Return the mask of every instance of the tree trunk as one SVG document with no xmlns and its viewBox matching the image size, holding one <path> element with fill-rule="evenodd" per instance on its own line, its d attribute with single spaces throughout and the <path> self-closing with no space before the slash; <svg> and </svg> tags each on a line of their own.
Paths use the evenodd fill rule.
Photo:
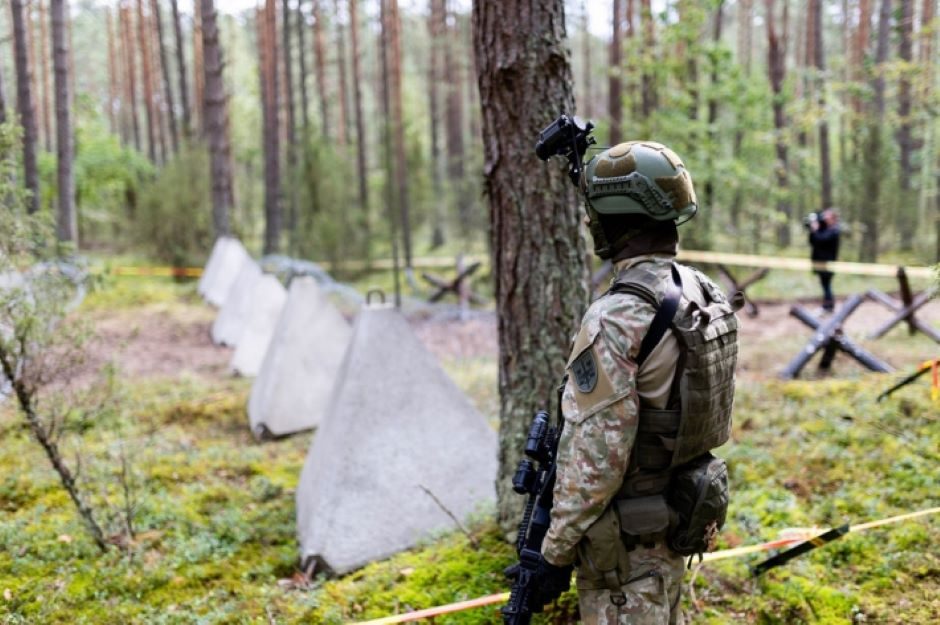
<svg viewBox="0 0 940 625">
<path fill-rule="evenodd" d="M 45 150 L 51 153 L 53 149 L 51 114 L 51 105 L 49 67 L 49 49 L 48 16 L 47 3 L 41 0 L 38 2 L 40 35 L 38 43 L 40 52 L 39 57 L 39 63 L 41 74 L 42 104 L 42 120 Z"/>
<path fill-rule="evenodd" d="M 66 0 L 51 0 L 52 40 L 53 59 L 55 83 L 56 132 L 58 199 L 57 235 L 60 241 L 69 241 L 78 246 L 78 229 L 74 198 L 73 155 L 73 144 L 68 73 L 69 67 L 66 27 L 67 13 Z"/>
<path fill-rule="evenodd" d="M 644 32 L 644 41 L 643 52 L 641 53 L 643 70 L 642 79 L 642 112 L 644 119 L 650 116 L 657 105 L 657 100 L 655 76 L 651 67 L 655 62 L 655 26 L 651 0 L 641 0 L 641 20 Z"/>
<path fill-rule="evenodd" d="M 176 58 L 178 69 L 178 75 L 181 103 L 182 126 L 183 138 L 188 139 L 192 133 L 191 113 L 190 102 L 187 80 L 188 76 L 185 59 L 181 22 L 178 6 L 178 0 L 170 0 L 172 9 L 174 28 L 174 38 L 176 46 Z"/>
<path fill-rule="evenodd" d="M 165 108 L 167 112 L 173 152 L 179 152 L 179 140 L 177 123 L 172 90 L 172 84 L 164 39 L 163 25 L 158 0 L 152 0 L 152 13 L 156 26 L 156 35 L 158 44 L 164 95 Z"/>
<path fill-rule="evenodd" d="M 39 185 L 36 152 L 38 138 L 35 111 L 33 104 L 31 70 L 28 58 L 27 32 L 24 16 L 24 0 L 11 0 L 11 10 L 17 92 L 17 111 L 23 131 L 23 161 L 25 186 L 31 193 L 28 206 L 29 213 L 35 213 L 39 208 Z"/>
<path fill-rule="evenodd" d="M 309 99 L 307 85 L 307 68 L 306 59 L 305 36 L 307 25 L 302 8 L 304 2 L 300 0 L 298 4 L 296 24 L 297 24 L 297 39 L 299 70 L 299 84 L 301 96 L 301 113 L 304 143 L 309 139 Z"/>
<path fill-rule="evenodd" d="M 260 52 L 262 56 L 264 108 L 265 139 L 264 143 L 265 163 L 265 221 L 264 254 L 278 253 L 280 247 L 281 217 L 280 193 L 279 97 L 278 82 L 276 9 L 275 0 L 266 0 L 262 30 L 263 36 Z"/>
<path fill-rule="evenodd" d="M 612 37 L 609 50 L 608 81 L 609 97 L 608 104 L 610 121 L 609 144 L 613 146 L 622 142 L 622 83 L 621 79 L 622 69 L 622 0 L 612 0 Z"/>
<path fill-rule="evenodd" d="M 362 215 L 365 249 L 369 250 L 370 227 L 368 181 L 368 166 L 366 150 L 366 137 L 363 110 L 361 61 L 360 55 L 358 13 L 358 0 L 349 0 L 349 12 L 353 81 L 353 91 L 356 129 L 357 153 L 358 184 L 359 200 Z"/>
<path fill-rule="evenodd" d="M 156 140 L 154 124 L 154 113 L 152 83 L 152 75 L 148 43 L 148 34 L 143 6 L 143 0 L 137 0 L 138 30 L 138 42 L 142 64 L 142 78 L 144 94 L 144 106 L 146 117 L 146 125 L 148 149 L 148 155 L 151 162 L 157 162 L 156 153 Z"/>
<path fill-rule="evenodd" d="M 396 160 L 393 155 L 394 133 L 392 118 L 392 93 L 391 62 L 389 56 L 393 36 L 389 6 L 390 0 L 380 0 L 380 29 L 379 52 L 380 63 L 379 74 L 384 123 L 382 134 L 383 154 L 385 174 L 384 191 L 386 208 L 389 225 L 392 254 L 395 303 L 396 307 L 401 307 L 401 293 L 399 277 L 398 222 L 396 207 L 397 198 L 394 187 L 394 182 L 398 176 L 396 169 Z"/>
<path fill-rule="evenodd" d="M 440 144 L 440 102 L 438 86 L 442 79 L 441 64 L 441 47 L 448 44 L 443 41 L 446 30 L 446 14 L 445 0 L 430 0 L 430 15 L 428 25 L 429 29 L 430 47 L 428 77 L 431 156 L 430 163 L 434 201 L 432 236 L 431 247 L 437 248 L 444 244 L 444 202 L 442 201 L 445 196 L 442 181 L 442 164 Z"/>
<path fill-rule="evenodd" d="M 108 101 L 107 110 L 109 122 L 109 127 L 112 133 L 119 133 L 119 127 L 115 113 L 115 104 L 117 100 L 118 82 L 116 68 L 116 61 L 113 22 L 110 7 L 105 7 L 105 16 L 107 24 L 108 62 Z M 126 141 L 126 137 L 121 133 L 122 141 Z"/>
<path fill-rule="evenodd" d="M 823 34 L 824 30 L 823 17 L 823 0 L 814 0 L 814 57 L 816 72 L 816 92 L 820 119 L 818 127 L 821 179 L 821 202 L 820 209 L 825 209 L 833 206 L 832 192 L 830 151 L 826 105 L 825 56 Z"/>
<path fill-rule="evenodd" d="M 126 98 L 130 116 L 135 149 L 141 153 L 141 144 L 137 102 L 136 71 L 134 49 L 132 42 L 132 27 L 130 9 L 124 4 L 120 9 L 120 14 L 122 30 L 122 56 L 124 60 L 126 81 Z"/>
<path fill-rule="evenodd" d="M 869 116 L 867 146 L 865 153 L 865 201 L 868 205 L 861 219 L 864 229 L 860 251 L 860 260 L 867 262 L 875 262 L 878 256 L 879 218 L 883 202 L 881 185 L 882 151 L 883 144 L 881 123 L 886 111 L 884 91 L 885 92 L 884 70 L 888 57 L 891 15 L 891 0 L 881 0 L 877 41 L 877 45 L 872 88 L 874 94 L 873 109 Z"/>
<path fill-rule="evenodd" d="M 289 0 L 282 0 L 282 31 L 284 88 L 287 114 L 286 142 L 287 172 L 289 188 L 287 193 L 288 201 L 288 212 L 287 219 L 289 235 L 289 240 L 294 240 L 297 224 L 297 217 L 296 186 L 291 179 L 296 174 L 297 151 L 296 128 L 296 115 L 294 103 L 293 72 L 290 20 L 291 13 Z"/>
<path fill-rule="evenodd" d="M 911 69 L 910 64 L 913 59 L 912 39 L 913 33 L 913 0 L 900 0 L 900 29 L 899 56 L 904 63 L 900 75 L 898 98 L 898 112 L 900 124 L 896 136 L 899 147 L 899 183 L 900 191 L 899 204 L 896 215 L 901 249 L 907 251 L 912 250 L 915 226 L 916 203 L 911 182 L 916 176 L 913 163 L 913 154 L 914 150 L 911 119 L 912 103 Z M 924 78 L 928 80 L 933 77 L 928 75 Z"/>
<path fill-rule="evenodd" d="M 716 173 L 715 164 L 718 159 L 719 141 L 717 134 L 717 126 L 719 106 L 718 96 L 719 84 L 719 49 L 721 45 L 724 0 L 718 0 L 713 25 L 713 50 L 710 56 L 711 67 L 710 80 L 712 93 L 708 101 L 708 111 L 709 159 L 708 175 L 705 185 L 705 200 L 704 205 L 708 211 L 715 212 L 714 187 L 714 181 Z"/>
<path fill-rule="evenodd" d="M 583 82 L 583 96 L 579 113 L 589 120 L 593 114 L 592 104 L 593 104 L 591 73 L 593 69 L 591 50 L 593 41 L 590 31 L 590 20 L 585 0 L 581 1 L 582 30 L 581 28 L 582 42 Z"/>
<path fill-rule="evenodd" d="M 204 101 L 204 58 L 201 16 L 200 0 L 193 0 L 195 8 L 193 19 L 193 78 L 197 132 L 202 136 L 205 132 L 204 108 L 201 106 Z"/>
<path fill-rule="evenodd" d="M 0 65 L 0 124 L 5 124 L 7 121 L 7 105 L 5 89 L 2 69 L 2 65 Z"/>
<path fill-rule="evenodd" d="M 469 235 L 472 228 L 470 212 L 470 199 L 463 191 L 466 174 L 465 164 L 466 158 L 465 140 L 463 127 L 464 119 L 462 89 L 463 83 L 461 70 L 456 59 L 455 49 L 460 40 L 459 31 L 455 16 L 455 26 L 447 35 L 448 40 L 445 44 L 445 69 L 448 81 L 448 93 L 446 103 L 447 149 L 447 178 L 455 199 L 461 235 L 465 240 Z"/>
<path fill-rule="evenodd" d="M 404 259 L 406 270 L 410 277 L 412 268 L 412 247 L 411 249 L 409 182 L 406 151 L 402 91 L 401 34 L 402 23 L 397 0 L 387 0 L 388 19 L 390 38 L 390 109 L 394 132 L 395 156 L 397 163 L 397 188 Z"/>
<path fill-rule="evenodd" d="M 325 48 L 323 36 L 324 24 L 322 8 L 320 4 L 323 0 L 313 0 L 313 14 L 314 18 L 313 31 L 313 36 L 316 83 L 319 98 L 320 112 L 320 131 L 322 139 L 328 141 L 332 133 L 329 124 L 329 97 L 326 82 L 326 69 Z"/>
<path fill-rule="evenodd" d="M 230 234 L 229 215 L 232 204 L 229 163 L 227 157 L 228 150 L 226 97 L 223 73 L 223 57 L 217 24 L 217 18 L 214 0 L 201 0 L 201 14 L 203 45 L 203 60 L 205 92 L 204 111 L 205 128 L 208 141 L 211 163 L 213 225 L 216 237 L 224 236 Z"/>
<path fill-rule="evenodd" d="M 570 339 L 587 304 L 585 252 L 579 230 L 580 212 L 568 179 L 559 163 L 539 163 L 531 148 L 538 133 L 561 112 L 573 109 L 572 76 L 565 43 L 564 0 L 474 0 L 472 17 L 483 121 L 485 172 L 484 186 L 490 209 L 492 246 L 499 339 L 500 439 L 500 467 L 497 485 L 499 520 L 508 533 L 519 520 L 524 499 L 511 490 L 510 480 L 520 459 L 529 424 L 535 410 L 556 408 L 556 389 L 562 375 Z"/>
<path fill-rule="evenodd" d="M 348 110 L 348 91 L 344 27 L 341 20 L 341 0 L 334 0 L 334 30 L 336 34 L 337 57 L 336 61 L 338 81 L 338 109 L 339 115 L 337 140 L 340 145 L 345 145 L 351 136 L 350 121 L 351 117 Z"/>
<path fill-rule="evenodd" d="M 788 154 L 784 95 L 783 90 L 786 68 L 786 58 L 785 37 L 782 42 L 777 33 L 775 23 L 775 0 L 766 0 L 766 24 L 768 40 L 768 71 L 773 94 L 773 112 L 774 118 L 776 162 L 775 167 L 778 190 L 777 209 L 778 215 L 777 244 L 782 247 L 788 246 L 790 242 L 791 205 L 789 200 L 788 175 Z M 785 3 L 784 8 L 784 21 L 786 21 L 787 11 Z"/>
</svg>

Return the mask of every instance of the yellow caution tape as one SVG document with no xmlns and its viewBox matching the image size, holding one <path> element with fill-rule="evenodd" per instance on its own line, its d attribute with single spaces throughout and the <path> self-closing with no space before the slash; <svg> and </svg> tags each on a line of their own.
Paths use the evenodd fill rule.
<svg viewBox="0 0 940 625">
<path fill-rule="evenodd" d="M 429 619 L 446 614 L 503 603 L 509 600 L 510 592 L 484 596 L 474 599 L 372 620 L 353 623 L 353 625 L 393 625 L 425 619 Z M 791 528 L 780 532 L 786 537 L 769 542 L 707 553 L 702 557 L 705 562 L 737 557 L 753 553 L 791 545 L 809 540 L 817 544 L 817 536 L 825 531 L 817 528 Z M 849 532 L 857 532 L 933 514 L 940 513 L 940 507 L 927 509 L 851 526 Z"/>
</svg>

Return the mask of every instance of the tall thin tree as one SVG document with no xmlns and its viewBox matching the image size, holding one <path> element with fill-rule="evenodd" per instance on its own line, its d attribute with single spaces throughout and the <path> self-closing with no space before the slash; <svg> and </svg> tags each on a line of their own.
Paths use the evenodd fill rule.
<svg viewBox="0 0 940 625">
<path fill-rule="evenodd" d="M 913 60 L 913 35 L 914 13 L 913 0 L 900 0 L 899 29 L 900 33 L 899 48 L 899 58 L 903 61 L 898 90 L 898 108 L 899 124 L 896 137 L 899 149 L 899 179 L 900 195 L 896 222 L 900 237 L 900 245 L 902 250 L 910 250 L 913 245 L 915 222 L 915 203 L 912 181 L 915 177 L 913 160 L 914 150 L 914 142 L 912 132 L 912 90 L 910 65 Z"/>
<path fill-rule="evenodd" d="M 277 52 L 277 13 L 276 0 L 266 0 L 264 11 L 262 51 L 264 71 L 263 83 L 264 87 L 263 92 L 266 96 L 265 135 L 266 139 L 264 152 L 265 166 L 265 217 L 264 250 L 266 254 L 277 253 L 280 249 L 282 219 L 280 199 L 280 192 L 279 87 Z"/>
<path fill-rule="evenodd" d="M 337 140 L 340 145 L 345 145 L 351 134 L 349 125 L 351 117 L 348 111 L 348 92 L 345 41 L 345 31 L 341 17 L 341 0 L 334 0 L 334 22 L 333 27 L 336 37 L 336 48 L 337 52 L 336 61 L 338 112 L 339 116 L 337 126 Z"/>
<path fill-rule="evenodd" d="M 53 135 L 51 117 L 51 93 L 49 69 L 50 65 L 49 61 L 48 2 L 40 0 L 38 6 L 40 36 L 38 41 L 39 51 L 39 57 L 38 61 L 41 75 L 41 98 L 42 124 L 45 150 L 51 153 L 53 149 Z"/>
<path fill-rule="evenodd" d="M 394 136 L 394 144 L 397 175 L 397 190 L 404 261 L 407 274 L 411 280 L 412 270 L 412 247 L 411 243 L 409 183 L 405 137 L 402 85 L 401 16 L 399 10 L 398 0 L 387 0 L 387 21 L 390 35 L 389 60 L 390 110 Z"/>
<path fill-rule="evenodd" d="M 430 7 L 428 24 L 430 47 L 428 70 L 429 122 L 431 157 L 430 165 L 433 191 L 435 196 L 431 244 L 434 249 L 444 244 L 444 234 L 443 223 L 444 219 L 443 202 L 439 199 L 444 197 L 441 153 L 440 144 L 440 99 L 439 84 L 441 80 L 441 48 L 444 43 L 444 32 L 446 27 L 445 0 L 430 0 Z"/>
<path fill-rule="evenodd" d="M 204 81 L 205 75 L 203 66 L 204 61 L 202 25 L 200 0 L 193 0 L 194 4 L 193 29 L 193 86 L 195 102 L 196 123 L 197 131 L 200 135 L 204 135 L 205 131 L 204 107 L 201 105 L 204 101 Z"/>
<path fill-rule="evenodd" d="M 326 80 L 326 58 L 323 29 L 325 29 L 323 13 L 321 4 L 322 0 L 312 0 L 313 22 L 313 35 L 314 57 L 316 82 L 320 113 L 320 132 L 323 139 L 327 140 L 333 135 L 329 123 L 330 118 L 329 111 L 329 104 L 330 98 L 328 94 Z"/>
<path fill-rule="evenodd" d="M 151 7 L 151 13 L 156 25 L 156 35 L 158 43 L 163 90 L 163 98 L 167 114 L 173 151 L 178 153 L 179 147 L 179 138 L 172 86 L 171 71 L 166 50 L 162 17 L 159 5 L 159 0 L 152 0 Z"/>
<path fill-rule="evenodd" d="M 470 211 L 472 199 L 463 191 L 466 175 L 466 150 L 464 132 L 464 116 L 462 90 L 462 69 L 457 58 L 459 54 L 458 46 L 461 39 L 458 35 L 459 31 L 456 15 L 452 15 L 452 26 L 448 27 L 447 38 L 444 47 L 444 59 L 447 82 L 446 114 L 448 182 L 454 193 L 461 235 L 465 238 L 471 233 L 472 227 Z"/>
<path fill-rule="evenodd" d="M 136 62 L 135 47 L 133 43 L 131 10 L 126 3 L 122 3 L 119 8 L 122 42 L 122 58 L 124 62 L 125 88 L 125 97 L 130 118 L 135 149 L 139 152 L 141 151 L 141 142 L 138 112 L 136 76 Z"/>
<path fill-rule="evenodd" d="M 309 100 L 307 82 L 307 68 L 306 57 L 307 51 L 305 45 L 305 33 L 308 26 L 306 20 L 303 10 L 303 0 L 299 0 L 298 3 L 296 25 L 297 23 L 297 41 L 299 70 L 299 84 L 301 96 L 301 115 L 304 137 L 309 137 Z"/>
<path fill-rule="evenodd" d="M 217 237 L 230 234 L 229 215 L 232 204 L 229 163 L 227 157 L 228 152 L 226 95 L 223 74 L 223 53 L 219 36 L 216 11 L 213 0 L 201 0 L 201 13 L 204 59 L 205 84 L 204 117 L 211 161 L 212 197 L 212 210 L 214 231 Z"/>
<path fill-rule="evenodd" d="M 183 137 L 188 139 L 191 135 L 192 129 L 190 101 L 187 80 L 188 73 L 185 59 L 181 20 L 178 5 L 178 0 L 170 0 L 173 20 L 177 67 L 177 73 L 179 84 L 181 105 L 182 127 Z"/>
<path fill-rule="evenodd" d="M 69 60 L 67 42 L 67 0 L 51 0 L 51 47 L 53 51 L 53 60 L 55 87 L 58 206 L 57 233 L 60 241 L 69 241 L 78 246 L 78 225 L 74 198 L 73 153 L 73 141 L 71 117 L 71 106 L 69 88 Z"/>
<path fill-rule="evenodd" d="M 778 198 L 777 203 L 777 244 L 786 247 L 790 242 L 790 224 L 792 211 L 789 197 L 788 170 L 788 140 L 786 134 L 787 123 L 785 110 L 784 81 L 786 73 L 786 38 L 780 36 L 776 24 L 775 0 L 766 0 L 766 27 L 768 42 L 768 70 L 773 96 L 772 104 L 774 121 L 776 161 L 775 166 Z M 783 20 L 786 24 L 788 14 L 786 2 L 784 3 Z"/>
<path fill-rule="evenodd" d="M 349 0 L 349 13 L 351 48 L 351 57 L 353 77 L 353 91 L 357 149 L 358 188 L 360 208 L 362 212 L 362 220 L 366 250 L 370 248 L 368 244 L 370 232 L 368 174 L 368 165 L 366 149 L 366 137 L 363 107 L 362 79 L 359 37 L 358 8 L 359 0 Z"/>
<path fill-rule="evenodd" d="M 287 176 L 292 177 L 295 173 L 297 158 L 296 120 L 293 75 L 293 61 L 291 39 L 291 13 L 289 0 L 282 0 L 282 23 L 281 27 L 282 41 L 284 88 L 284 95 L 287 115 L 285 127 Z M 287 225 L 290 239 L 294 240 L 297 221 L 297 204 L 294 184 L 290 184 L 287 193 Z"/>
<path fill-rule="evenodd" d="M 833 205 L 829 137 L 826 106 L 825 55 L 824 41 L 823 0 L 814 0 L 814 58 L 816 73 L 816 92 L 817 104 L 819 112 L 818 133 L 820 161 L 821 189 L 821 203 L 820 208 L 828 208 Z"/>
<path fill-rule="evenodd" d="M 622 101 L 623 97 L 621 75 L 623 70 L 621 61 L 623 45 L 622 40 L 622 0 L 612 0 L 612 36 L 609 51 L 608 78 L 608 92 L 609 98 L 608 105 L 610 122 L 609 137 L 609 145 L 616 145 L 622 141 Z"/>
<path fill-rule="evenodd" d="M 153 162 L 157 162 L 156 149 L 155 119 L 151 62 L 148 43 L 149 39 L 143 4 L 143 0 L 137 0 L 137 24 L 138 28 L 137 43 L 140 53 L 142 72 L 142 80 L 143 90 L 148 152 L 149 159 Z"/>
<path fill-rule="evenodd" d="M 555 405 L 557 384 L 562 373 L 572 333 L 587 304 L 585 251 L 580 234 L 580 213 L 569 181 L 557 163 L 539 164 L 532 152 L 533 137 L 561 112 L 574 110 L 572 75 L 565 46 L 564 0 L 474 0 L 472 18 L 483 124 L 485 171 L 484 185 L 489 204 L 499 341 L 500 443 L 497 487 L 499 516 L 503 529 L 510 530 L 521 509 L 521 498 L 513 493 L 510 486 L 534 411 Z M 505 124 L 508 115 L 515 123 Z"/>
<path fill-rule="evenodd" d="M 861 221 L 864 227 L 864 234 L 860 248 L 860 260 L 870 262 L 877 260 L 879 243 L 879 217 L 884 206 L 883 190 L 881 185 L 883 152 L 882 121 L 886 112 L 885 95 L 885 79 L 884 74 L 888 58 L 891 23 L 891 0 L 881 0 L 880 8 L 875 61 L 872 73 L 872 89 L 874 96 L 870 113 L 868 117 L 867 142 L 864 161 L 865 167 L 864 200 L 867 206 L 863 212 Z"/>
<path fill-rule="evenodd" d="M 17 112 L 23 131 L 23 162 L 25 187 L 31 192 L 28 207 L 30 214 L 39 210 L 39 183 L 36 154 L 38 137 L 35 112 L 33 104 L 31 69 L 28 56 L 27 29 L 24 0 L 10 0 L 13 35 L 14 56 L 17 90 Z"/>
</svg>

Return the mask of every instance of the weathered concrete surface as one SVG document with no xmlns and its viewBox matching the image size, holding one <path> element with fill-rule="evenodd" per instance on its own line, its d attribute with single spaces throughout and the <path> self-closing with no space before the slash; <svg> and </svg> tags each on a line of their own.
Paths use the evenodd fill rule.
<svg viewBox="0 0 940 625">
<path fill-rule="evenodd" d="M 215 244 L 204 274 L 199 283 L 198 290 L 210 304 L 219 307 L 223 307 L 232 289 L 245 260 L 251 259 L 249 255 L 241 243 L 236 239 L 228 237 L 220 237 Z"/>
<path fill-rule="evenodd" d="M 275 276 L 265 275 L 253 283 L 253 292 L 244 328 L 237 342 L 237 347 L 233 355 L 230 366 L 233 373 L 247 377 L 257 376 L 274 332 L 279 317 L 287 298 L 287 292 Z"/>
<path fill-rule="evenodd" d="M 262 278 L 260 267 L 251 259 L 246 257 L 243 262 L 233 283 L 229 294 L 212 327 L 212 340 L 217 344 L 232 346 L 236 346 L 247 321 L 247 317 L 250 312 L 254 293 L 254 283 Z"/>
<path fill-rule="evenodd" d="M 259 438 L 267 435 L 280 436 L 316 427 L 327 409 L 336 378 L 348 345 L 351 333 L 350 325 L 331 303 L 312 277 L 304 276 L 291 280 L 286 303 L 278 321 L 258 377 L 253 385 L 248 405 L 248 413 L 251 429 Z"/>
<path fill-rule="evenodd" d="M 296 492 L 298 534 L 302 563 L 341 574 L 413 546 L 422 538 L 435 531 L 453 529 L 453 522 L 421 487 L 429 489 L 459 520 L 494 498 L 497 467 L 497 435 L 416 338 L 404 318 L 392 308 L 366 308 L 359 314 L 327 414 L 316 432 Z"/>
</svg>

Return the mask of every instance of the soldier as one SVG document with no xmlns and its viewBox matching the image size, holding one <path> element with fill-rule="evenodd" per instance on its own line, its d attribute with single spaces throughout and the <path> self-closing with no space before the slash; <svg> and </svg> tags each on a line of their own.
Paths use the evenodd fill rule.
<svg viewBox="0 0 940 625">
<path fill-rule="evenodd" d="M 670 624 L 682 622 L 679 604 L 685 555 L 706 552 L 723 522 L 728 499 L 725 463 L 707 452 L 729 438 L 737 343 L 735 310 L 715 284 L 698 271 L 675 263 L 678 242 L 677 221 L 690 219 L 698 209 L 690 175 L 677 155 L 667 147 L 651 142 L 628 142 L 603 151 L 588 163 L 581 185 L 596 255 L 613 262 L 615 277 L 610 290 L 591 305 L 584 317 L 567 365 L 562 404 L 564 427 L 559 446 L 551 525 L 543 544 L 539 591 L 534 603 L 541 607 L 567 589 L 572 567 L 576 566 L 581 619 L 587 624 Z"/>
</svg>

